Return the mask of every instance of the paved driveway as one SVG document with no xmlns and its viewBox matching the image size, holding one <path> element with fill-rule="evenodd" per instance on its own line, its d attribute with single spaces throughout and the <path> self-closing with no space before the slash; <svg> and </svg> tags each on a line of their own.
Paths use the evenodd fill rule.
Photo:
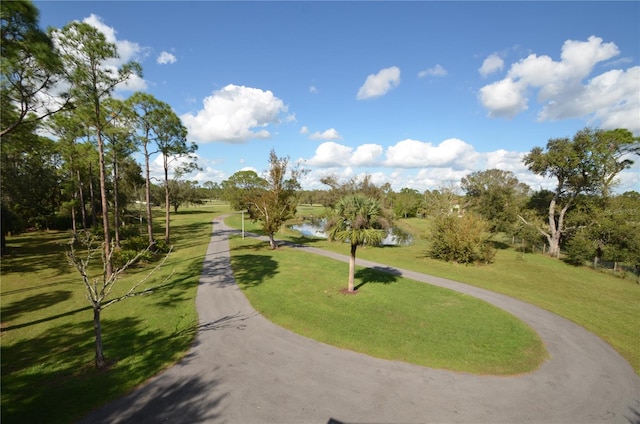
<svg viewBox="0 0 640 424">
<path fill-rule="evenodd" d="M 127 396 L 111 403 L 87 416 L 83 423 L 270 423 L 631 423 L 640 424 L 640 380 L 628 363 L 607 344 L 578 325 L 539 308 L 506 296 L 447 280 L 400 269 L 395 270 L 406 277 L 473 295 L 510 312 L 526 322 L 540 334 L 551 356 L 535 373 L 512 377 L 479 376 L 433 369 L 392 361 L 382 360 L 330 346 L 299 336 L 272 323 L 256 313 L 236 284 L 230 267 L 228 237 L 232 231 L 218 218 L 214 221 L 212 237 L 206 255 L 196 301 L 200 322 L 200 330 L 193 347 L 184 359 Z M 346 261 L 348 257 L 308 247 L 298 248 Z M 365 266 L 385 266 L 360 260 L 357 264 Z"/>
</svg>

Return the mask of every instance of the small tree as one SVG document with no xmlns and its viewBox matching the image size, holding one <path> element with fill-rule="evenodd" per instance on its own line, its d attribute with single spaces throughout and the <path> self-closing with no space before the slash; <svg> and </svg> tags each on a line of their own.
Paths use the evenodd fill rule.
<svg viewBox="0 0 640 424">
<path fill-rule="evenodd" d="M 109 298 L 122 273 L 140 258 L 148 250 L 142 250 L 135 256 L 119 267 L 113 267 L 112 272 L 107 272 L 107 265 L 112 263 L 112 258 L 105 255 L 105 249 L 94 246 L 93 238 L 86 236 L 84 243 L 88 252 L 84 258 L 80 257 L 74 247 L 74 241 L 70 242 L 67 255 L 71 263 L 81 275 L 88 299 L 92 307 L 95 339 L 95 367 L 102 370 L 106 365 L 102 339 L 101 314 L 104 309 L 127 298 L 147 294 L 154 290 L 157 286 L 147 288 L 143 290 L 138 290 L 150 277 L 155 271 L 163 265 L 170 254 L 165 255 L 164 260 L 137 282 L 133 284 L 125 294 L 117 297 Z M 103 264 L 102 273 L 96 277 L 89 277 L 89 268 L 92 261 L 99 253 Z M 115 250 L 113 248 L 108 252 L 112 255 Z M 164 280 L 169 280 L 171 274 Z"/>
<path fill-rule="evenodd" d="M 267 184 L 266 189 L 260 191 L 250 200 L 251 206 L 256 210 L 256 219 L 262 222 L 262 230 L 268 235 L 271 249 L 276 249 L 277 245 L 274 238 L 274 234 L 279 230 L 286 221 L 294 217 L 298 203 L 297 192 L 300 188 L 298 180 L 303 171 L 296 169 L 291 171 L 288 179 L 286 179 L 288 163 L 288 158 L 278 158 L 274 150 L 272 150 L 269 157 L 270 167 L 266 180 Z"/>
<path fill-rule="evenodd" d="M 249 170 L 245 170 L 236 172 L 227 179 L 221 183 L 222 198 L 230 203 L 232 210 L 247 210 L 251 219 L 257 219 L 254 208 L 252 208 L 252 199 L 256 197 L 260 193 L 265 190 L 268 184 L 266 180 L 259 177 L 255 171 Z"/>
<path fill-rule="evenodd" d="M 495 252 L 489 241 L 489 224 L 480 217 L 468 213 L 463 216 L 451 215 L 443 215 L 437 218 L 432 237 L 432 243 L 430 254 L 433 258 L 465 264 L 472 263 L 491 263 Z"/>
<path fill-rule="evenodd" d="M 326 225 L 329 241 L 350 242 L 350 254 L 348 288 L 348 292 L 354 292 L 354 284 L 355 264 L 357 247 L 365 245 L 378 245 L 383 241 L 390 226 L 390 222 L 383 216 L 382 208 L 376 199 L 358 194 L 350 194 L 339 200 L 335 208 L 335 215 Z"/>
</svg>

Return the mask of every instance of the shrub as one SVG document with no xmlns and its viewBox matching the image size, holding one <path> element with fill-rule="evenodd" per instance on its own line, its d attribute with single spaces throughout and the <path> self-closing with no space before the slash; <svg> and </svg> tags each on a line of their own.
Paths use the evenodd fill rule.
<svg viewBox="0 0 640 424">
<path fill-rule="evenodd" d="M 565 251 L 566 255 L 565 260 L 569 264 L 577 266 L 581 266 L 585 264 L 585 262 L 592 261 L 596 252 L 593 241 L 590 240 L 584 231 L 582 231 L 575 234 L 565 245 Z"/>
<path fill-rule="evenodd" d="M 154 245 L 153 248 L 155 253 L 161 253 L 165 254 L 168 253 L 171 247 L 163 240 L 156 240 Z"/>
<path fill-rule="evenodd" d="M 436 220 L 432 236 L 432 244 L 430 252 L 431 257 L 442 260 L 466 264 L 471 263 L 491 263 L 495 254 L 495 250 L 489 242 L 488 223 L 483 219 L 472 214 L 467 214 L 461 217 L 454 215 L 443 215 Z"/>
<path fill-rule="evenodd" d="M 139 251 L 144 250 L 148 247 L 149 243 L 147 239 L 141 236 L 134 236 L 124 241 L 123 244 L 127 250 Z"/>
<path fill-rule="evenodd" d="M 117 250 L 113 252 L 112 261 L 114 268 L 121 268 L 128 262 L 136 257 L 140 252 L 140 255 L 134 263 L 145 262 L 150 262 L 152 259 L 152 253 L 147 250 L 139 251 L 141 250 Z"/>
</svg>

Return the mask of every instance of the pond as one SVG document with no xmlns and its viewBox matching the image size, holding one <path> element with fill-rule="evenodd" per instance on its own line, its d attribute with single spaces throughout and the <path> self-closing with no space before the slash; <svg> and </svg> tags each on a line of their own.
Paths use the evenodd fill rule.
<svg viewBox="0 0 640 424">
<path fill-rule="evenodd" d="M 315 219 L 317 220 L 305 221 L 300 224 L 293 225 L 288 228 L 299 232 L 303 235 L 321 238 L 328 238 L 324 228 L 327 220 L 321 219 Z M 413 239 L 411 235 L 396 227 L 394 227 L 389 230 L 387 235 L 381 245 L 397 245 L 404 246 L 413 244 Z"/>
</svg>

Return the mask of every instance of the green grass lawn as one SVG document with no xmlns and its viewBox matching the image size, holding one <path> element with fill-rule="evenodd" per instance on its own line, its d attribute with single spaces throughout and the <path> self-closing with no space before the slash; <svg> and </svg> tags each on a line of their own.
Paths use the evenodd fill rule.
<svg viewBox="0 0 640 424">
<path fill-rule="evenodd" d="M 195 335 L 197 320 L 194 299 L 210 234 L 212 217 L 227 210 L 227 206 L 218 205 L 184 210 L 172 217 L 172 241 L 176 248 L 163 266 L 146 285 L 156 285 L 173 270 L 167 285 L 146 296 L 127 299 L 104 310 L 102 316 L 104 351 L 110 369 L 98 372 L 94 367 L 94 336 L 91 310 L 79 275 L 67 262 L 63 245 L 69 240 L 69 232 L 30 233 L 8 238 L 9 255 L 2 258 L 1 291 L 2 325 L 1 342 L 2 423 L 72 423 L 92 409 L 125 393 L 179 359 L 189 347 Z M 117 286 L 121 293 L 145 275 L 150 267 L 138 267 L 129 271 Z M 155 221 L 157 238 L 163 237 L 161 214 L 159 210 Z"/>
<path fill-rule="evenodd" d="M 356 276 L 359 282 L 364 284 L 357 295 L 345 295 L 340 292 L 346 285 L 348 265 L 328 258 L 284 247 L 272 252 L 265 243 L 252 238 L 243 239 L 236 237 L 231 240 L 234 273 L 239 284 L 254 307 L 273 322 L 300 334 L 329 344 L 386 359 L 403 361 L 425 366 L 479 374 L 508 375 L 534 371 L 547 356 L 541 340 L 533 330 L 511 315 L 480 300 L 448 290 L 367 269 L 357 269 Z"/>
<path fill-rule="evenodd" d="M 1 411 L 3 423 L 45 422 L 50 423 L 72 423 L 88 411 L 123 394 L 179 359 L 192 343 L 197 322 L 194 299 L 214 216 L 230 211 L 226 204 L 210 204 L 172 214 L 172 240 L 176 249 L 165 266 L 148 284 L 155 284 L 172 270 L 171 284 L 148 296 L 128 299 L 103 311 L 103 335 L 109 370 L 97 372 L 94 367 L 92 314 L 79 276 L 66 261 L 63 245 L 70 238 L 67 232 L 29 233 L 7 239 L 10 254 L 2 258 L 0 298 L 1 316 Z M 372 355 L 433 366 L 482 373 L 510 374 L 534 369 L 546 353 L 540 350 L 539 340 L 522 323 L 484 303 L 444 290 L 359 268 L 357 283 L 367 282 L 355 297 L 337 294 L 346 284 L 347 265 L 285 248 L 273 253 L 251 239 L 235 239 L 233 253 L 238 279 L 243 282 L 245 292 L 261 312 L 285 326 L 299 325 L 301 334 L 356 350 L 369 349 Z M 418 238 L 413 246 L 358 249 L 358 257 L 469 283 L 519 298 L 543 307 L 586 327 L 614 346 L 640 374 L 640 350 L 636 349 L 640 333 L 640 286 L 633 281 L 616 278 L 584 268 L 576 268 L 541 255 L 521 255 L 510 249 L 499 250 L 494 265 L 477 267 L 449 264 L 426 258 L 427 242 Z M 348 246 L 305 237 L 285 229 L 276 236 L 347 254 Z M 122 291 L 146 272 L 142 267 L 130 270 L 118 286 Z M 405 222 L 414 233 L 424 231 L 425 223 L 419 220 Z M 321 214 L 323 208 L 305 207 L 304 216 Z M 156 237 L 162 237 L 160 211 L 156 211 Z M 241 214 L 233 214 L 227 222 L 241 228 Z M 258 231 L 259 225 L 245 219 L 246 231 Z M 397 350 L 389 354 L 388 345 L 398 346 Z M 314 308 L 299 308 L 308 301 Z M 483 328 L 476 327 L 486 317 Z M 499 341 L 502 346 L 487 346 Z"/>
<path fill-rule="evenodd" d="M 428 242 L 420 237 L 415 237 L 415 243 L 410 246 L 397 247 L 393 246 L 359 248 L 356 257 L 466 283 L 508 295 L 536 305 L 562 316 L 584 327 L 609 343 L 625 358 L 640 376 L 640 350 L 637 342 L 640 338 L 640 285 L 635 278 L 623 279 L 596 271 L 586 267 L 575 267 L 541 254 L 522 254 L 511 248 L 498 249 L 494 264 L 486 266 L 467 266 L 435 260 L 428 257 Z M 348 246 L 323 240 L 300 236 L 296 231 L 284 230 L 277 236 L 283 239 L 304 243 L 311 243 L 317 247 L 348 255 Z M 411 233 L 421 235 L 429 230 L 429 221 L 420 219 L 399 220 L 398 225 Z"/>
</svg>

